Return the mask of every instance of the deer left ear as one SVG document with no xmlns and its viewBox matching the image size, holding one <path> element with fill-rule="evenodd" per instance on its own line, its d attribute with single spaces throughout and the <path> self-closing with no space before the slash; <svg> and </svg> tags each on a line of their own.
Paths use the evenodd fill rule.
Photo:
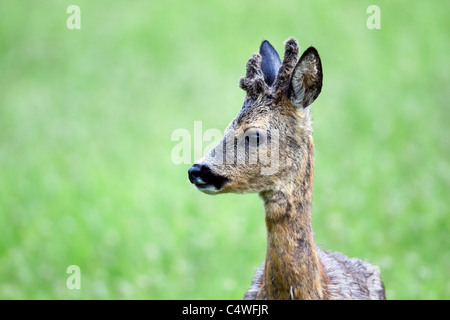
<svg viewBox="0 0 450 320">
<path fill-rule="evenodd" d="M 305 108 L 308 106 L 317 98 L 321 91 L 323 78 L 321 60 L 317 51 L 314 47 L 309 47 L 302 55 L 297 64 L 292 74 L 290 86 L 290 99 L 296 106 Z"/>
<path fill-rule="evenodd" d="M 261 65 L 261 69 L 264 75 L 265 82 L 268 86 L 272 86 L 272 85 L 276 78 L 280 67 L 281 63 L 279 56 L 277 52 L 270 43 L 265 39 L 260 46 L 260 54 L 262 58 Z"/>
</svg>

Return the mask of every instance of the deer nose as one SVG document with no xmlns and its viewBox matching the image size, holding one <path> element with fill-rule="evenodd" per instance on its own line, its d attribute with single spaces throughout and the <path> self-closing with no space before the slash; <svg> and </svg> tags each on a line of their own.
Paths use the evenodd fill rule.
<svg viewBox="0 0 450 320">
<path fill-rule="evenodd" d="M 208 165 L 199 164 L 195 164 L 188 170 L 188 174 L 190 182 L 194 184 L 198 189 L 203 191 L 206 190 L 221 190 L 225 183 L 230 181 L 229 179 L 216 173 L 214 173 Z"/>
<path fill-rule="evenodd" d="M 201 178 L 204 166 L 203 165 L 195 164 L 188 170 L 188 174 L 190 182 L 194 184 L 205 184 L 205 183 L 202 178 Z"/>
</svg>

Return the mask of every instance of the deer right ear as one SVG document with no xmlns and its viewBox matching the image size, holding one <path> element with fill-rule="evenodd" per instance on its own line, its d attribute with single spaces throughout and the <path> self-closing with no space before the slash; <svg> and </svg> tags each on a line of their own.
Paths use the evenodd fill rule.
<svg viewBox="0 0 450 320">
<path fill-rule="evenodd" d="M 290 86 L 290 99 L 296 106 L 305 108 L 311 104 L 318 96 L 321 91 L 323 78 L 321 61 L 317 50 L 313 47 L 309 47 L 302 55 L 297 64 L 292 74 Z"/>
</svg>

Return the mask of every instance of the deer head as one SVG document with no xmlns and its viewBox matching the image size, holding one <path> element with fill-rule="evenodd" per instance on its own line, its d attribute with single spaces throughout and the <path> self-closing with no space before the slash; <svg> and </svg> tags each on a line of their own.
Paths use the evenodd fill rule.
<svg viewBox="0 0 450 320">
<path fill-rule="evenodd" d="M 312 127 L 310 105 L 319 95 L 322 85 L 322 71 L 321 60 L 315 47 L 309 47 L 298 60 L 299 47 L 295 39 L 286 40 L 284 58 L 282 64 L 276 51 L 268 41 L 263 41 L 258 54 L 253 54 L 247 63 L 246 74 L 240 81 L 240 87 L 247 92 L 242 108 L 236 117 L 226 128 L 223 139 L 213 150 L 195 163 L 189 170 L 189 179 L 200 191 L 210 194 L 229 192 L 262 192 L 280 189 L 286 182 L 295 180 L 298 175 L 306 170 L 309 163 L 306 159 L 309 148 L 312 148 Z"/>
</svg>

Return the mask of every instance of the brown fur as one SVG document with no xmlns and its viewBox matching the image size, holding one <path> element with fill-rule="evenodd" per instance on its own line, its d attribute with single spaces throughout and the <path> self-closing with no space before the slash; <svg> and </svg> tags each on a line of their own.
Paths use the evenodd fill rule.
<svg viewBox="0 0 450 320">
<path fill-rule="evenodd" d="M 322 285 L 322 275 L 323 271 L 315 252 L 315 246 L 311 220 L 311 210 L 314 168 L 313 155 L 313 146 L 312 138 L 306 146 L 304 156 L 299 164 L 297 175 L 289 185 L 284 185 L 279 191 L 268 191 L 260 193 L 264 201 L 266 213 L 266 223 L 268 234 L 268 244 L 265 268 L 265 275 L 257 299 L 324 299 L 324 292 Z"/>
<path fill-rule="evenodd" d="M 216 175 L 227 178 L 227 183 L 213 193 L 234 192 L 258 192 L 263 200 L 266 214 L 267 240 L 267 251 L 264 267 L 255 275 L 252 287 L 245 298 L 258 299 L 317 299 L 383 297 L 376 272 L 371 266 L 359 260 L 352 260 L 337 254 L 331 254 L 321 251 L 315 244 L 311 219 L 312 209 L 314 166 L 314 147 L 312 135 L 312 123 L 309 105 L 314 101 L 321 91 L 322 83 L 322 69 L 320 59 L 315 48 L 309 48 L 298 61 L 299 50 L 296 40 L 291 38 L 286 42 L 285 55 L 274 84 L 270 88 L 264 81 L 264 75 L 261 70 L 261 55 L 253 54 L 247 65 L 246 77 L 241 79 L 240 85 L 247 93 L 242 109 L 227 128 L 222 142 L 208 155 L 197 163 L 207 167 Z M 232 155 L 221 153 L 219 146 L 235 146 L 234 151 L 238 150 L 237 144 L 248 129 L 268 132 L 271 140 L 278 139 L 278 151 L 267 141 L 254 149 Z M 266 175 L 261 174 L 262 163 L 250 164 L 244 160 L 261 151 L 271 154 L 279 153 L 279 168 L 272 174 Z M 364 286 L 364 281 L 370 278 L 376 285 L 371 296 L 357 289 Z M 368 284 L 365 292 L 369 292 L 372 284 Z M 348 280 L 358 276 L 358 281 Z M 358 287 L 354 288 L 354 281 L 358 282 Z"/>
</svg>

